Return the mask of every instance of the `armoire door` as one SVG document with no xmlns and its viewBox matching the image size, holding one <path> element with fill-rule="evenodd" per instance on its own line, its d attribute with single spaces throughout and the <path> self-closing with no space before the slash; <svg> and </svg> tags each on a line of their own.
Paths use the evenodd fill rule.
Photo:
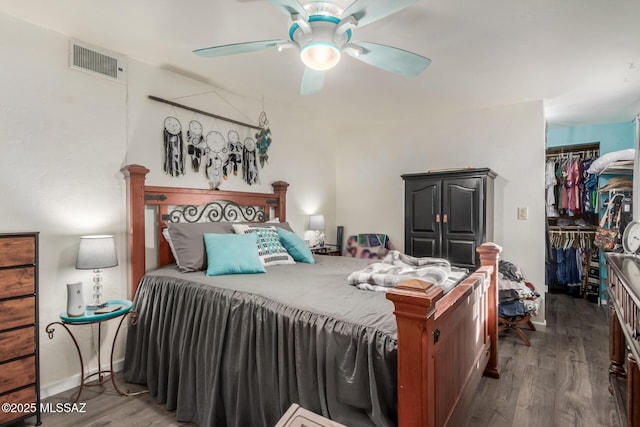
<svg viewBox="0 0 640 427">
<path fill-rule="evenodd" d="M 453 264 L 473 268 L 478 267 L 476 249 L 482 242 L 483 234 L 481 228 L 484 223 L 483 212 L 483 179 L 474 177 L 468 178 L 458 178 L 444 179 L 442 186 L 442 217 L 441 221 L 442 233 L 442 257 L 447 259 Z"/>
<path fill-rule="evenodd" d="M 438 257 L 448 259 L 452 265 L 476 270 L 480 265 L 476 248 L 487 239 L 493 240 L 493 209 L 495 172 L 487 168 L 468 168 L 456 170 L 446 170 L 402 175 L 405 185 L 405 252 L 416 257 Z"/>
<path fill-rule="evenodd" d="M 406 181 L 405 194 L 405 252 L 417 257 L 440 257 L 442 245 L 440 230 L 441 220 L 441 190 L 442 180 L 437 179 L 433 180 L 426 180 Z"/>
</svg>

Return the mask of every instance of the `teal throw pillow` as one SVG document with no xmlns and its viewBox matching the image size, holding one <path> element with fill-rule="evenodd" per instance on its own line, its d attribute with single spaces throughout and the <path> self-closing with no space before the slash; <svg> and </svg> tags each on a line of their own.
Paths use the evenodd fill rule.
<svg viewBox="0 0 640 427">
<path fill-rule="evenodd" d="M 288 253 L 292 256 L 295 261 L 313 264 L 315 260 L 312 253 L 304 241 L 296 234 L 282 228 L 277 228 L 276 230 L 280 238 L 281 242 L 286 249 Z"/>
<path fill-rule="evenodd" d="M 257 236 L 254 234 L 215 234 L 205 233 L 204 239 L 208 262 L 206 276 L 213 276 L 233 274 L 239 274 L 262 273 L 266 271 L 258 255 L 257 244 Z"/>
</svg>

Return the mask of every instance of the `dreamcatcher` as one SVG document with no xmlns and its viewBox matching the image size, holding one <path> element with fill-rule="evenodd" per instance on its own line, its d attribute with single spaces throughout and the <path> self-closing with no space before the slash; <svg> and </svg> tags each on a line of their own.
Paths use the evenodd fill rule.
<svg viewBox="0 0 640 427">
<path fill-rule="evenodd" d="M 205 173 L 211 189 L 218 189 L 223 175 L 223 168 L 228 159 L 228 151 L 227 144 L 222 134 L 216 131 L 212 131 L 207 134 L 206 141 L 206 150 L 205 148 L 206 158 Z"/>
<path fill-rule="evenodd" d="M 256 142 L 252 138 L 248 137 L 244 140 L 243 156 L 242 163 L 243 179 L 247 184 L 251 185 L 259 182 L 258 170 L 257 163 L 257 157 Z"/>
<path fill-rule="evenodd" d="M 266 114 L 263 110 L 259 117 L 259 125 L 262 129 L 257 133 L 255 135 L 257 143 L 256 144 L 260 166 L 263 168 L 268 161 L 268 156 L 267 152 L 269 147 L 271 143 L 271 132 L 268 126 L 269 122 Z"/>
<path fill-rule="evenodd" d="M 175 177 L 180 175 L 184 175 L 185 171 L 185 152 L 183 140 L 181 124 L 177 118 L 170 116 L 164 120 L 164 165 L 163 167 L 164 173 Z"/>
<path fill-rule="evenodd" d="M 243 149 L 239 134 L 234 130 L 228 131 L 228 158 L 223 168 L 223 176 L 226 180 L 231 173 L 237 176 L 238 168 L 242 166 L 242 161 Z"/>
<path fill-rule="evenodd" d="M 187 132 L 187 142 L 188 144 L 187 149 L 191 159 L 191 164 L 193 172 L 198 172 L 201 164 L 201 159 L 204 154 L 204 149 L 199 146 L 204 140 L 204 136 L 202 135 L 203 129 L 202 124 L 196 120 L 191 120 L 189 124 L 189 129 Z"/>
</svg>

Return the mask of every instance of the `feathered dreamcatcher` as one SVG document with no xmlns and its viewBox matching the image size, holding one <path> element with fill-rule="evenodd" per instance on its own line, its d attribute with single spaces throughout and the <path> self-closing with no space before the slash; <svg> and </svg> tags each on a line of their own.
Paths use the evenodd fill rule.
<svg viewBox="0 0 640 427">
<path fill-rule="evenodd" d="M 268 156 L 267 152 L 269 147 L 271 143 L 271 132 L 268 126 L 269 122 L 266 114 L 263 110 L 259 117 L 259 125 L 262 129 L 257 133 L 255 135 L 257 143 L 256 144 L 260 165 L 263 169 L 266 162 L 268 162 Z"/>
<path fill-rule="evenodd" d="M 198 172 L 201 164 L 202 157 L 204 154 L 204 148 L 200 145 L 204 140 L 202 124 L 196 120 L 191 120 L 189 124 L 189 129 L 187 132 L 187 149 L 191 159 L 191 164 L 193 172 Z"/>
<path fill-rule="evenodd" d="M 168 116 L 164 122 L 164 173 L 176 177 L 185 173 L 185 149 L 182 136 L 182 128 L 178 119 L 172 116 Z"/>
<path fill-rule="evenodd" d="M 268 163 L 269 158 L 268 151 L 272 142 L 272 136 L 267 115 L 264 109 L 264 102 L 258 120 L 258 126 L 247 124 L 150 96 L 150 98 L 170 104 L 172 108 L 164 120 L 163 141 L 163 172 L 175 178 L 186 174 L 187 169 L 197 173 L 203 171 L 211 189 L 217 189 L 231 176 L 240 176 L 245 183 L 251 185 L 260 183 L 259 171 Z M 199 114 L 229 122 L 246 127 L 246 131 L 226 128 L 223 132 L 217 131 L 205 132 L 203 124 L 199 119 Z M 197 114 L 189 122 L 184 137 L 181 123 L 173 111 L 173 107 L 184 108 Z"/>
<path fill-rule="evenodd" d="M 251 137 L 247 137 L 244 141 L 242 165 L 243 179 L 246 183 L 250 185 L 254 184 L 259 183 L 258 169 L 257 164 L 257 158 L 256 143 Z"/>
<path fill-rule="evenodd" d="M 242 165 L 242 161 L 243 149 L 239 134 L 234 130 L 228 131 L 228 157 L 227 161 L 223 167 L 223 176 L 225 180 L 233 173 L 234 176 L 237 176 L 239 167 L 243 166 Z"/>
<path fill-rule="evenodd" d="M 206 141 L 206 147 L 205 151 L 206 155 L 205 173 L 211 189 L 217 189 L 221 183 L 223 174 L 223 168 L 228 159 L 228 151 L 227 144 L 222 134 L 216 131 L 212 131 L 207 134 Z"/>
</svg>

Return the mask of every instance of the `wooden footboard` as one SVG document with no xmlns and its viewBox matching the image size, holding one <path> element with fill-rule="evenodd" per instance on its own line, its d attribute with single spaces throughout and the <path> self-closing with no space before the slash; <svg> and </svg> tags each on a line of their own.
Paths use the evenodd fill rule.
<svg viewBox="0 0 640 427">
<path fill-rule="evenodd" d="M 466 405 L 483 372 L 495 378 L 499 377 L 497 361 L 497 283 L 498 259 L 501 248 L 493 243 L 487 243 L 478 248 L 482 267 L 443 298 L 442 290 L 429 283 L 417 280 L 407 281 L 387 293 L 387 298 L 394 302 L 398 330 L 398 426 L 423 426 L 434 427 L 459 425 L 464 416 Z"/>
</svg>

